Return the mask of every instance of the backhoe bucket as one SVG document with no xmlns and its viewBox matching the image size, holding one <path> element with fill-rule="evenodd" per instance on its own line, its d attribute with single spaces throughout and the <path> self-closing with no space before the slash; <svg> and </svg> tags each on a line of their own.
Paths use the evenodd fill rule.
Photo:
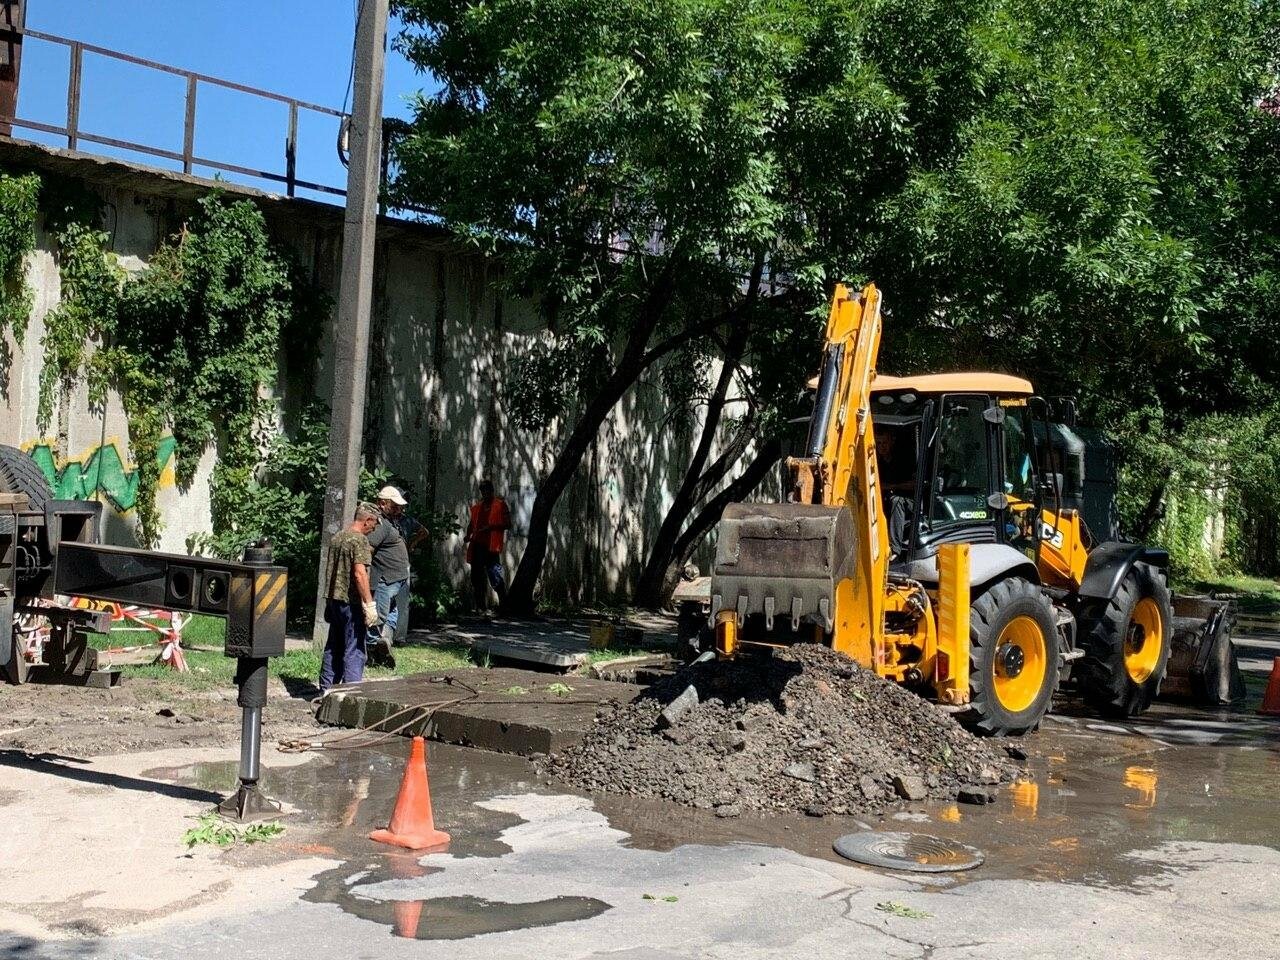
<svg viewBox="0 0 1280 960">
<path fill-rule="evenodd" d="M 1231 636 L 1235 625 L 1236 607 L 1234 601 L 1195 596 L 1175 596 L 1173 602 L 1174 614 L 1172 643 L 1166 676 L 1160 688 L 1160 699 L 1176 699 L 1214 707 L 1239 705 L 1244 700 L 1245 690 Z"/>
<path fill-rule="evenodd" d="M 736 615 L 736 634 L 740 641 L 785 644 L 815 639 L 812 633 L 801 633 L 802 624 L 817 625 L 826 633 L 833 629 L 838 585 L 852 576 L 855 544 L 853 517 L 848 508 L 789 503 L 783 504 L 738 503 L 727 506 L 720 523 L 716 557 L 711 584 L 711 625 L 724 622 L 721 611 Z"/>
</svg>

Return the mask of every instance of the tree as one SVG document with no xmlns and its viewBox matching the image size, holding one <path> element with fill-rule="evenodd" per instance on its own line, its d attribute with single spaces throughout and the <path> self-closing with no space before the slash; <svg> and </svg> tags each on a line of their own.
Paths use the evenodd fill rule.
<svg viewBox="0 0 1280 960">
<path fill-rule="evenodd" d="M 541 303 L 553 335 L 508 378 L 521 391 L 506 406 L 523 425 L 542 428 L 561 417 L 567 426 L 556 460 L 539 487 L 530 519 L 528 543 L 508 595 L 512 609 L 528 608 L 545 554 L 551 513 L 613 405 L 657 362 L 689 344 L 733 341 L 733 329 L 766 312 L 811 345 L 812 317 L 832 267 L 850 263 L 867 201 L 894 188 L 904 175 L 911 139 L 904 123 L 906 103 L 871 57 L 877 25 L 901 20 L 907 33 L 933 36 L 931 48 L 891 68 L 904 84 L 924 91 L 923 76 L 940 70 L 963 73 L 966 64 L 937 62 L 964 36 L 967 4 L 892 2 L 874 16 L 859 17 L 850 3 L 763 2 L 504 0 L 494 3 L 406 0 L 397 7 L 407 28 L 397 42 L 409 58 L 441 83 L 439 94 L 419 98 L 411 130 L 398 141 L 395 198 L 431 209 L 463 235 L 502 254 L 511 287 Z"/>
<path fill-rule="evenodd" d="M 1072 389 L 1099 418 L 1138 398 L 1180 412 L 1256 405 L 1277 383 L 1274 355 L 1241 356 L 1274 333 L 1274 203 L 1262 177 L 1276 164 L 1276 118 L 1257 104 L 1274 87 L 1275 9 L 1249 0 L 1104 0 L 1085 9 L 1064 0 L 744 0 L 400 0 L 401 50 L 440 83 L 438 94 L 418 97 L 415 119 L 398 145 L 394 199 L 430 209 L 457 232 L 502 255 L 512 289 L 540 303 L 550 333 L 512 372 L 508 410 L 531 430 L 561 422 L 563 441 L 534 502 L 527 548 L 512 583 L 511 606 L 527 609 L 546 553 L 551 513 L 609 412 L 636 382 L 684 349 L 696 349 L 746 371 L 770 356 L 816 356 L 816 321 L 832 282 L 875 279 L 887 293 L 884 369 L 989 366 L 1032 374 L 1046 390 Z M 646 597 L 659 596 L 697 503 L 742 465 L 713 459 L 705 428 L 644 575 Z M 1227 388 L 1208 389 L 1204 377 L 1233 363 L 1248 371 Z M 705 407 L 714 424 L 727 405 L 717 382 Z"/>
</svg>

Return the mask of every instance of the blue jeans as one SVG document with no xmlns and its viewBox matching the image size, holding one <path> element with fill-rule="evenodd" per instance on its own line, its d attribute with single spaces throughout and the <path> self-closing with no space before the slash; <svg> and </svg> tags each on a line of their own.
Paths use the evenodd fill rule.
<svg viewBox="0 0 1280 960">
<path fill-rule="evenodd" d="M 501 563 L 501 557 L 498 553 L 475 548 L 470 563 L 470 572 L 474 603 L 476 612 L 484 611 L 488 605 L 487 588 L 491 585 L 500 603 L 505 599 L 506 589 L 505 578 Z"/>
<path fill-rule="evenodd" d="M 399 595 L 407 580 L 390 581 L 379 581 L 374 590 L 374 598 L 381 623 L 376 627 L 368 628 L 368 643 L 375 644 L 385 636 L 389 644 L 395 641 L 396 628 L 400 614 Z"/>
<path fill-rule="evenodd" d="M 323 651 L 319 681 L 321 692 L 325 692 L 336 683 L 356 683 L 362 680 L 366 660 L 365 641 L 367 631 L 364 621 L 363 611 L 359 603 L 342 602 L 330 598 L 326 600 L 325 618 L 329 625 L 328 637 Z"/>
</svg>

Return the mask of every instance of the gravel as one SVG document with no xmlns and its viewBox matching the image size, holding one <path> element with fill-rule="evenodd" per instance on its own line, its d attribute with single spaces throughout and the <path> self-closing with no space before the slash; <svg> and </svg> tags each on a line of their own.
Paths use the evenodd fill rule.
<svg viewBox="0 0 1280 960">
<path fill-rule="evenodd" d="M 580 745 L 545 759 L 540 765 L 548 776 L 584 790 L 669 800 L 735 818 L 744 812 L 791 811 L 817 816 L 876 811 L 905 799 L 955 800 L 963 790 L 967 796 L 992 792 L 994 785 L 1014 779 L 1019 772 L 998 744 L 973 736 L 939 708 L 906 689 L 882 679 L 827 647 L 805 644 L 778 651 L 775 656 L 696 665 L 658 682 L 632 704 L 603 707 L 592 730 Z M 679 716 L 668 726 L 660 714 L 676 699 L 681 699 Z M 696 703 L 687 689 L 696 688 Z"/>
</svg>

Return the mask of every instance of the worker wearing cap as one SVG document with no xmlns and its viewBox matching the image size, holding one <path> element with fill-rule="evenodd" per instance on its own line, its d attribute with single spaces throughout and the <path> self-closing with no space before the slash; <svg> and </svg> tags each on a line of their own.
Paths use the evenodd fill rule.
<svg viewBox="0 0 1280 960">
<path fill-rule="evenodd" d="M 479 484 L 480 500 L 471 506 L 468 527 L 464 540 L 467 545 L 466 558 L 469 566 L 476 612 L 486 610 L 488 586 L 492 585 L 500 603 L 505 599 L 506 587 L 501 558 L 505 532 L 511 525 L 509 509 L 504 499 L 496 496 L 492 481 L 485 479 Z"/>
<path fill-rule="evenodd" d="M 322 695 L 335 683 L 354 683 L 362 680 L 366 660 L 365 645 L 367 631 L 379 621 L 370 585 L 369 572 L 371 551 L 367 537 L 379 524 L 381 513 L 375 504 L 361 502 L 357 507 L 351 524 L 330 539 L 324 584 L 326 601 L 325 619 L 329 626 L 328 637 L 323 651 L 319 682 Z"/>
<path fill-rule="evenodd" d="M 405 512 L 406 500 L 401 490 L 393 486 L 385 486 L 377 493 L 377 501 L 381 514 L 380 522 L 368 539 L 372 552 L 371 581 L 380 624 L 369 631 L 368 642 L 372 654 L 378 658 L 390 658 L 389 646 L 394 641 L 404 595 L 410 579 L 409 551 L 417 548 L 427 538 L 427 530 Z"/>
</svg>

